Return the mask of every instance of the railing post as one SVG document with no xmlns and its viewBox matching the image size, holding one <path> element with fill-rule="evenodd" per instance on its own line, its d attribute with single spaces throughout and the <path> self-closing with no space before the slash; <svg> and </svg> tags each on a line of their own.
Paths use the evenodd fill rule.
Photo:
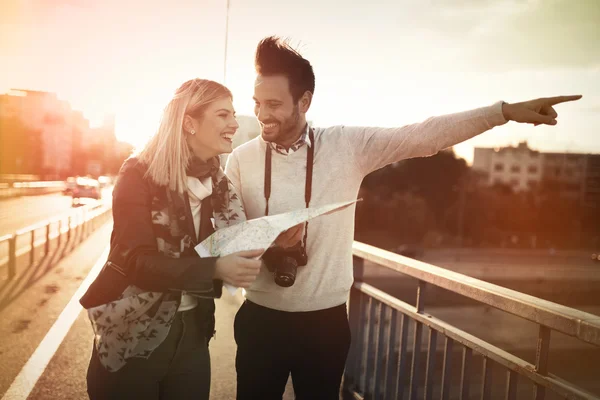
<svg viewBox="0 0 600 400">
<path fill-rule="evenodd" d="M 385 351 L 387 355 L 388 359 L 383 386 L 384 393 L 383 398 L 391 398 L 394 393 L 394 386 L 396 386 L 396 382 L 394 379 L 396 370 L 398 366 L 398 353 L 395 348 L 396 344 L 398 317 L 399 312 L 393 308 L 389 308 L 390 314 L 390 320 L 387 329 L 387 345 Z"/>
<path fill-rule="evenodd" d="M 482 372 L 482 379 L 481 400 L 488 400 L 491 398 L 492 382 L 492 361 L 485 355 L 483 359 Z"/>
<path fill-rule="evenodd" d="M 357 281 L 361 282 L 363 281 L 364 273 L 364 259 L 359 257 L 354 256 L 353 259 L 353 269 L 354 279 L 355 283 Z"/>
<path fill-rule="evenodd" d="M 86 220 L 86 224 L 87 228 L 86 227 L 87 235 L 85 236 L 89 236 L 92 233 L 94 229 L 93 226 L 94 212 L 92 210 L 91 212 L 87 212 Z"/>
<path fill-rule="evenodd" d="M 79 219 L 79 242 L 82 242 L 85 236 L 85 211 L 82 207 L 80 210 L 81 210 L 78 217 Z"/>
<path fill-rule="evenodd" d="M 74 216 L 75 220 L 75 232 L 76 236 L 75 239 L 77 242 L 81 242 L 81 237 L 82 233 L 81 228 L 82 230 L 81 223 L 81 216 L 82 212 L 81 209 L 77 209 L 77 210 Z"/>
<path fill-rule="evenodd" d="M 407 355 L 408 333 L 410 317 L 405 314 L 401 314 L 401 322 L 398 352 L 398 360 L 396 372 L 394 394 L 394 399 L 404 399 L 405 383 L 405 377 L 407 373 Z"/>
<path fill-rule="evenodd" d="M 86 222 L 86 215 L 87 217 L 86 209 L 84 208 L 82 209 L 81 218 L 81 229 L 80 242 L 82 242 L 86 236 L 87 235 Z"/>
<path fill-rule="evenodd" d="M 388 307 L 383 303 L 378 304 L 379 309 L 378 318 L 379 324 L 378 331 L 379 333 L 376 344 L 376 356 L 374 376 L 374 392 L 373 394 L 375 399 L 380 399 L 384 397 L 385 390 L 382 384 L 384 383 L 386 378 L 389 364 L 389 353 L 385 352 L 386 342 L 386 337 L 385 333 L 387 332 L 390 321 L 387 317 L 388 313 Z"/>
<path fill-rule="evenodd" d="M 423 313 L 424 309 L 424 298 L 426 287 L 426 282 L 419 280 L 418 282 L 417 291 L 416 304 L 416 308 L 418 313 Z"/>
<path fill-rule="evenodd" d="M 45 254 L 47 254 L 49 253 L 50 245 L 50 227 L 51 223 L 49 221 L 46 225 L 45 242 Z"/>
<path fill-rule="evenodd" d="M 352 379 L 349 383 L 355 391 L 363 390 L 360 385 L 362 373 L 362 364 L 363 360 L 362 357 L 364 345 L 365 332 L 366 328 L 365 324 L 366 316 L 363 311 L 366 310 L 366 297 L 358 290 L 353 288 L 350 293 L 351 299 L 351 319 L 352 321 L 350 325 L 351 331 L 351 366 L 349 373 Z"/>
<path fill-rule="evenodd" d="M 357 376 L 353 376 L 352 372 L 355 371 L 355 364 L 359 362 L 357 355 L 358 350 L 358 346 L 357 342 L 359 329 L 358 328 L 360 317 L 360 292 L 352 287 L 350 291 L 348 306 L 349 324 L 351 335 L 351 346 L 347 360 L 345 383 L 345 386 L 349 384 L 355 384 Z"/>
<path fill-rule="evenodd" d="M 536 352 L 536 370 L 540 375 L 546 376 L 548 372 L 548 363 L 549 347 L 551 332 L 550 328 L 543 325 L 539 325 L 539 331 Z M 533 396 L 535 400 L 543 400 L 545 397 L 545 387 L 540 385 L 535 384 L 534 389 Z"/>
<path fill-rule="evenodd" d="M 445 342 L 443 363 L 442 372 L 441 395 L 441 400 L 448 400 L 450 392 L 451 386 L 451 360 L 453 345 L 453 339 L 446 337 Z"/>
<path fill-rule="evenodd" d="M 507 380 L 506 389 L 505 400 L 515 400 L 516 398 L 517 390 L 518 374 L 514 371 L 511 370 L 507 371 Z"/>
<path fill-rule="evenodd" d="M 33 265 L 35 261 L 35 229 L 32 229 L 30 232 L 30 265 Z"/>
<path fill-rule="evenodd" d="M 420 355 L 422 340 L 423 325 L 415 320 L 413 348 L 410 384 L 409 397 L 410 400 L 415 400 L 419 397 L 418 392 L 418 387 L 420 380 Z M 423 313 L 424 309 L 424 297 L 426 285 L 426 282 L 419 280 L 417 290 L 416 309 L 418 313 Z"/>
<path fill-rule="evenodd" d="M 369 333 L 367 345 L 367 362 L 365 375 L 366 377 L 364 394 L 370 398 L 377 398 L 378 384 L 377 380 L 380 360 L 380 340 L 383 323 L 383 305 L 373 299 L 370 299 L 369 322 Z"/>
<path fill-rule="evenodd" d="M 360 352 L 361 347 L 359 344 L 360 339 L 361 307 L 361 292 L 352 287 L 350 293 L 348 305 L 348 312 L 349 324 L 351 335 L 351 346 L 347 360 L 343 386 L 345 392 L 354 388 L 358 389 L 360 376 L 360 370 L 357 366 L 361 363 Z M 354 257 L 354 282 L 362 280 L 364 261 L 361 257 Z M 101 215 L 105 216 L 107 213 L 105 212 Z"/>
<path fill-rule="evenodd" d="M 468 347 L 463 347 L 463 351 L 461 371 L 460 390 L 460 399 L 463 400 L 469 399 L 470 385 L 471 372 L 470 363 L 472 355 L 472 349 Z"/>
<path fill-rule="evenodd" d="M 430 400 L 433 398 L 434 384 L 433 380 L 434 378 L 435 363 L 436 359 L 437 341 L 437 331 L 430 328 L 429 333 L 429 340 L 428 344 L 426 368 L 425 383 L 424 387 L 425 391 L 425 395 L 424 396 L 425 400 Z"/>
<path fill-rule="evenodd" d="M 70 214 L 67 219 L 67 242 L 70 242 L 71 238 L 72 222 L 72 217 Z"/>
<path fill-rule="evenodd" d="M 59 248 L 61 244 L 62 230 L 62 219 L 59 219 L 58 222 L 58 232 L 57 241 L 57 245 Z"/>
<path fill-rule="evenodd" d="M 16 275 L 16 244 L 17 236 L 18 235 L 14 234 L 10 237 L 9 242 L 9 254 L 8 273 L 8 277 L 9 279 L 13 279 Z"/>
</svg>

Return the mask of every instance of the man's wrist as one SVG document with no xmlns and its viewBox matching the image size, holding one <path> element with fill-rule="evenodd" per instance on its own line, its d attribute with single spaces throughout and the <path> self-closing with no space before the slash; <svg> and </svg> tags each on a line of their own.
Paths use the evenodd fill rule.
<svg viewBox="0 0 600 400">
<path fill-rule="evenodd" d="M 502 101 L 501 109 L 502 111 L 503 116 L 507 122 L 511 120 L 510 115 L 510 104 L 504 101 Z"/>
</svg>

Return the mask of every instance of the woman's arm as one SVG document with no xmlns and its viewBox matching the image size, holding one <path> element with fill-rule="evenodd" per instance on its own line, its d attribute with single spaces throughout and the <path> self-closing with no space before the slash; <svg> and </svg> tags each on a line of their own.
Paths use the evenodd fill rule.
<svg viewBox="0 0 600 400">
<path fill-rule="evenodd" d="M 113 247 L 119 247 L 119 257 L 125 263 L 122 267 L 131 283 L 145 290 L 153 291 L 184 290 L 203 296 L 212 297 L 219 297 L 221 293 L 221 283 L 215 280 L 215 272 L 217 257 L 201 258 L 195 255 L 172 258 L 159 253 L 153 228 L 151 209 L 151 197 L 150 185 L 144 178 L 145 169 L 140 165 L 136 159 L 130 159 L 122 166 L 117 182 L 113 191 L 113 218 L 114 222 L 112 242 Z"/>
</svg>

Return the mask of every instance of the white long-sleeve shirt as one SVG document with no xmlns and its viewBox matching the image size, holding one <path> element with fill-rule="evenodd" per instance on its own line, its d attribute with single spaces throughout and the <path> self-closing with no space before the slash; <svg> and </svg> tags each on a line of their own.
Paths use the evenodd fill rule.
<svg viewBox="0 0 600 400">
<path fill-rule="evenodd" d="M 195 230 L 197 232 L 199 232 L 201 204 L 202 200 L 212 194 L 212 182 L 210 177 L 202 180 L 194 177 L 187 177 L 188 193 L 189 202 Z M 180 305 L 177 311 L 186 311 L 194 308 L 197 306 L 198 302 L 196 298 L 183 292 Z"/>
<path fill-rule="evenodd" d="M 502 101 L 493 105 L 464 112 L 429 118 L 422 122 L 398 128 L 381 128 L 336 126 L 327 128 L 315 128 L 314 159 L 311 206 L 315 206 L 356 199 L 363 178 L 368 174 L 391 163 L 410 158 L 429 156 L 507 122 L 502 113 Z M 313 311 L 337 306 L 346 302 L 353 281 L 352 252 L 355 206 L 337 212 L 311 220 L 308 226 L 307 252 L 309 264 L 298 268 L 295 284 L 287 288 L 276 285 L 273 280 L 273 276 L 266 268 L 262 269 L 257 279 L 247 291 L 247 299 L 269 308 L 286 311 Z M 266 142 L 259 136 L 235 149 L 227 160 L 226 173 L 238 191 L 249 219 L 265 216 L 264 178 Z M 269 203 L 269 214 L 273 215 L 305 207 L 305 186 L 307 146 L 303 146 L 289 155 L 272 152 L 271 196 Z"/>
</svg>

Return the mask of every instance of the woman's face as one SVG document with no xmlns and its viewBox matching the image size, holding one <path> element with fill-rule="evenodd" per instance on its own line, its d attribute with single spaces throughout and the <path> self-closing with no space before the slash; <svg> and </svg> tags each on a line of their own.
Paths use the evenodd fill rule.
<svg viewBox="0 0 600 400">
<path fill-rule="evenodd" d="M 202 117 L 194 119 L 189 116 L 185 116 L 184 125 L 187 132 L 195 131 L 195 134 L 186 134 L 187 140 L 195 155 L 204 161 L 224 153 L 230 153 L 232 150 L 232 139 L 239 126 L 235 117 L 235 113 L 231 98 L 223 98 L 210 103 L 207 107 Z"/>
</svg>

